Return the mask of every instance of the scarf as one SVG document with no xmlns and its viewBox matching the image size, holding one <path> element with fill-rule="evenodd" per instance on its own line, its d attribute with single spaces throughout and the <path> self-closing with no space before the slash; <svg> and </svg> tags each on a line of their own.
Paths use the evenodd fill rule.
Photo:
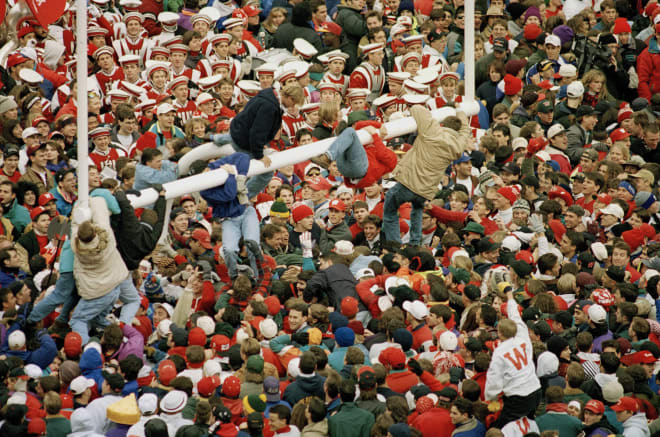
<svg viewBox="0 0 660 437">
<path fill-rule="evenodd" d="M 551 403 L 546 406 L 546 412 L 551 412 L 566 413 L 567 411 L 568 406 L 566 404 L 562 403 Z"/>
</svg>

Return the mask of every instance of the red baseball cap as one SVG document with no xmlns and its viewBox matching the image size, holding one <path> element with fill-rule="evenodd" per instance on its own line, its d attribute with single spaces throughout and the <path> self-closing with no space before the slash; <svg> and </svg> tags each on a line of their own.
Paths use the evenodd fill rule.
<svg viewBox="0 0 660 437">
<path fill-rule="evenodd" d="M 630 397 L 622 397 L 615 405 L 611 406 L 611 409 L 616 412 L 626 411 L 630 411 L 634 413 L 638 412 L 638 403 L 634 398 Z"/>
<path fill-rule="evenodd" d="M 244 13 L 249 17 L 258 16 L 261 11 L 262 10 L 258 7 L 252 4 L 248 4 L 242 8 Z"/>
<path fill-rule="evenodd" d="M 212 249 L 212 247 L 209 232 L 204 229 L 198 228 L 193 231 L 191 238 L 199 243 L 206 249 Z"/>
<path fill-rule="evenodd" d="M 342 28 L 337 24 L 333 22 L 326 22 L 319 26 L 317 30 L 321 32 L 330 33 L 334 34 L 338 36 L 341 36 L 342 30 Z"/>
<path fill-rule="evenodd" d="M 617 128 L 619 129 L 615 129 L 610 135 L 610 138 L 613 143 L 617 141 L 623 140 L 631 135 L 630 133 L 626 132 L 624 128 Z"/>
<path fill-rule="evenodd" d="M 334 199 L 329 202 L 329 209 L 332 209 L 343 212 L 346 210 L 346 206 L 342 200 L 338 199 Z"/>
<path fill-rule="evenodd" d="M 30 214 L 31 220 L 33 221 L 37 220 L 40 215 L 44 214 L 48 214 L 48 213 L 45 208 L 44 208 L 40 206 L 33 209 Z"/>
<path fill-rule="evenodd" d="M 387 365 L 393 368 L 398 369 L 402 368 L 405 364 L 406 358 L 405 354 L 400 348 L 390 347 L 382 351 L 379 356 L 379 360 L 382 364 Z"/>
<path fill-rule="evenodd" d="M 201 397 L 209 397 L 213 395 L 216 388 L 220 386 L 220 379 L 218 375 L 212 375 L 214 376 L 203 377 L 197 384 L 198 391 Z"/>
<path fill-rule="evenodd" d="M 49 192 L 47 192 L 40 195 L 38 203 L 39 203 L 39 206 L 45 206 L 48 202 L 56 200 L 53 194 Z"/>
<path fill-rule="evenodd" d="M 66 334 L 64 341 L 64 351 L 67 357 L 71 358 L 76 357 L 81 353 L 82 349 L 82 338 L 79 333 L 74 332 L 70 332 Z"/>
<path fill-rule="evenodd" d="M 604 405 L 601 401 L 593 399 L 589 401 L 588 401 L 584 408 L 589 411 L 596 414 L 604 414 Z"/>
<path fill-rule="evenodd" d="M 215 350 L 216 353 L 223 352 L 227 352 L 230 347 L 230 340 L 227 336 L 218 334 L 211 337 L 210 343 L 211 347 Z"/>
<path fill-rule="evenodd" d="M 318 178 L 311 180 L 310 181 L 309 187 L 316 191 L 323 190 L 328 190 L 333 187 L 332 186 L 326 179 L 322 177 L 318 177 Z"/>
<path fill-rule="evenodd" d="M 169 386 L 171 380 L 177 376 L 177 372 L 175 364 L 172 360 L 166 359 L 161 362 L 158 367 L 159 380 L 163 385 Z"/>
</svg>

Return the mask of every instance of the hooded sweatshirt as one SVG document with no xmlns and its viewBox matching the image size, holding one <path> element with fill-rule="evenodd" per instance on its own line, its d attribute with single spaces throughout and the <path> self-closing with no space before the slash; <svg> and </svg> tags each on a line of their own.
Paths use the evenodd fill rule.
<svg viewBox="0 0 660 437">
<path fill-rule="evenodd" d="M 649 437 L 650 433 L 645 414 L 643 413 L 638 413 L 631 417 L 623 423 L 623 437 Z"/>
<path fill-rule="evenodd" d="M 84 408 L 78 408 L 72 413 L 71 418 L 71 426 L 72 432 L 68 437 L 101 437 L 104 435 L 99 433 L 94 432 L 92 421 L 89 412 Z"/>
<path fill-rule="evenodd" d="M 97 384 L 98 392 L 102 392 L 102 386 L 104 379 L 102 375 L 102 367 L 103 363 L 102 358 L 98 351 L 94 348 L 90 347 L 82 354 L 79 365 L 82 375 L 89 379 L 93 379 Z"/>
<path fill-rule="evenodd" d="M 295 405 L 299 401 L 304 398 L 310 396 L 316 396 L 322 399 L 325 397 L 323 385 L 324 387 L 325 378 L 315 373 L 313 375 L 307 376 L 299 375 L 297 379 L 286 388 L 283 394 L 282 399 L 291 405 Z"/>
</svg>

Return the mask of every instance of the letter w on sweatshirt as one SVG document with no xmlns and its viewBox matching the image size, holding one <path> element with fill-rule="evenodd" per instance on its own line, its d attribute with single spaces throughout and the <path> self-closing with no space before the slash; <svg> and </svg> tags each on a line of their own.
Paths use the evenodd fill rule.
<svg viewBox="0 0 660 437">
<path fill-rule="evenodd" d="M 510 352 L 505 353 L 503 356 L 507 359 L 514 365 L 517 370 L 521 370 L 523 366 L 527 366 L 528 362 L 526 347 L 527 345 L 524 343 L 519 346 L 512 349 L 513 353 L 515 357 L 515 361 L 512 357 Z M 522 352 L 519 350 L 522 349 Z"/>
</svg>

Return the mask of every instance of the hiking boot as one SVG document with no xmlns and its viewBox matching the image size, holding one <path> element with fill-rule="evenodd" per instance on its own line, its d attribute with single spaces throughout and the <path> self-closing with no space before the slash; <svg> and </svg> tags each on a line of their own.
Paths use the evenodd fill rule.
<svg viewBox="0 0 660 437">
<path fill-rule="evenodd" d="M 311 158 L 311 162 L 312 162 L 327 170 L 332 162 L 331 158 L 326 154 L 328 153 L 324 153 L 324 154 Z"/>
</svg>

